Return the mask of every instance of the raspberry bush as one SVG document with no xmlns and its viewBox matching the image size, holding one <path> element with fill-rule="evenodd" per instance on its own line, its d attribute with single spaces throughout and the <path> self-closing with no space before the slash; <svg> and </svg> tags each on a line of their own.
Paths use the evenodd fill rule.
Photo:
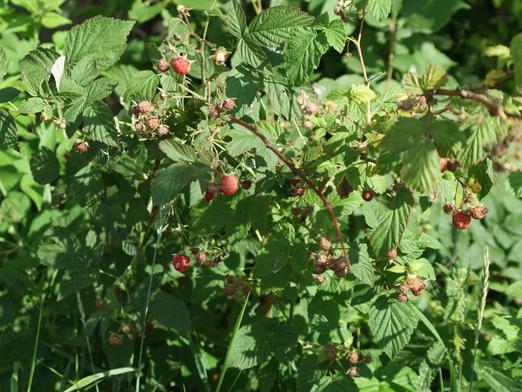
<svg viewBox="0 0 522 392">
<path fill-rule="evenodd" d="M 87 1 L 84 15 L 72 6 L 33 6 L 14 0 L 1 37 L 0 62 L 0 301 L 0 390 L 74 391 L 86 389 L 130 391 L 216 390 L 378 391 L 522 391 L 520 302 L 522 298 L 522 175 L 520 170 L 522 109 L 522 11 L 517 2 L 352 0 L 304 2 L 301 10 L 294 1 L 219 1 L 131 2 L 128 9 L 114 0 L 106 8 L 122 19 L 97 15 L 100 11 Z"/>
</svg>

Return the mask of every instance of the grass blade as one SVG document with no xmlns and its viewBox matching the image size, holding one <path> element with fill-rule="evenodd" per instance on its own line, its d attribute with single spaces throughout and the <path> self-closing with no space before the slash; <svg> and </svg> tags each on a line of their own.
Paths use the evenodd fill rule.
<svg viewBox="0 0 522 392">
<path fill-rule="evenodd" d="M 31 391 L 36 365 L 36 359 L 40 333 L 42 317 L 44 300 L 45 296 L 43 288 L 42 291 L 39 312 L 37 328 L 35 340 L 34 344 L 33 353 L 29 378 L 27 389 L 27 392 Z"/>
<path fill-rule="evenodd" d="M 236 321 L 231 339 L 229 344 L 227 350 L 223 366 L 218 383 L 216 388 L 216 392 L 220 391 L 224 378 L 225 374 L 227 370 L 230 365 L 230 356 L 231 348 L 233 345 L 238 331 L 240 327 L 248 301 L 250 293 L 248 293 L 245 299 L 244 303 Z"/>
<path fill-rule="evenodd" d="M 105 378 L 128 373 L 136 371 L 131 367 L 123 367 L 121 368 L 113 369 L 108 371 L 102 372 L 97 373 L 83 378 L 74 383 L 74 385 L 68 388 L 65 392 L 69 392 L 81 390 L 81 389 L 94 386 L 100 382 Z"/>
</svg>

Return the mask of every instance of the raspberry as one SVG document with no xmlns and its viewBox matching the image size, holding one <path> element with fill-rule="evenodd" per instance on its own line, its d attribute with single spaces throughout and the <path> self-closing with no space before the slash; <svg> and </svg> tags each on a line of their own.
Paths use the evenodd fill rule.
<svg viewBox="0 0 522 392">
<path fill-rule="evenodd" d="M 317 284 L 322 284 L 325 280 L 324 276 L 320 275 L 318 275 L 314 277 L 315 280 Z"/>
<path fill-rule="evenodd" d="M 316 114 L 321 108 L 321 107 L 319 104 L 311 102 L 312 103 L 307 103 L 304 107 L 305 114 L 306 113 L 312 115 Z"/>
<path fill-rule="evenodd" d="M 207 257 L 205 252 L 203 251 L 199 251 L 196 255 L 196 260 L 201 264 L 205 264 L 207 260 Z"/>
<path fill-rule="evenodd" d="M 132 327 L 131 325 L 126 323 L 122 323 L 122 325 L 120 327 L 121 332 L 126 335 L 128 335 L 132 333 Z"/>
<path fill-rule="evenodd" d="M 67 123 L 63 120 L 62 120 L 58 123 L 58 127 L 63 130 L 66 129 L 67 125 Z"/>
<path fill-rule="evenodd" d="M 235 288 L 233 287 L 227 286 L 223 288 L 223 293 L 228 296 L 233 296 L 235 293 Z"/>
<path fill-rule="evenodd" d="M 451 203 L 445 203 L 443 207 L 443 211 L 447 214 L 452 214 L 455 208 L 453 204 Z"/>
<path fill-rule="evenodd" d="M 362 195 L 363 200 L 368 202 L 372 200 L 374 196 L 374 192 L 372 190 L 366 189 L 367 190 L 363 190 Z"/>
<path fill-rule="evenodd" d="M 168 71 L 169 67 L 169 63 L 167 59 L 166 58 L 162 58 L 158 61 L 157 65 L 157 69 L 161 72 L 165 72 Z"/>
<path fill-rule="evenodd" d="M 402 293 L 398 293 L 397 296 L 397 300 L 400 302 L 404 302 L 408 301 L 408 298 L 406 294 Z"/>
<path fill-rule="evenodd" d="M 415 296 L 419 296 L 422 292 L 422 291 L 426 289 L 427 286 L 425 282 L 422 281 L 422 280 L 415 276 L 411 276 L 406 280 L 405 284 L 411 291 Z"/>
<path fill-rule="evenodd" d="M 316 255 L 315 260 L 317 264 L 322 264 L 327 265 L 328 263 L 328 256 L 326 255 L 321 253 Z"/>
<path fill-rule="evenodd" d="M 331 249 L 331 245 L 332 245 L 329 239 L 328 238 L 323 236 L 324 237 L 320 237 L 317 241 L 317 245 L 322 249 L 325 251 L 329 251 Z"/>
<path fill-rule="evenodd" d="M 335 275 L 339 278 L 345 277 L 347 273 L 347 270 L 345 269 L 339 269 L 335 271 Z"/>
<path fill-rule="evenodd" d="M 207 192 L 214 193 L 214 194 L 220 192 L 221 190 L 221 189 L 220 185 L 213 183 L 209 183 L 206 188 Z"/>
<path fill-rule="evenodd" d="M 95 302 L 95 306 L 97 310 L 102 311 L 104 310 L 105 305 L 105 301 L 103 299 L 97 298 Z"/>
<path fill-rule="evenodd" d="M 162 124 L 161 123 L 157 129 L 157 131 L 158 135 L 163 136 L 167 135 L 169 132 L 169 127 L 166 125 Z"/>
<path fill-rule="evenodd" d="M 359 375 L 359 370 L 356 368 L 350 368 L 347 373 L 348 376 L 353 377 L 358 377 Z"/>
<path fill-rule="evenodd" d="M 189 269 L 190 265 L 190 258 L 187 256 L 183 254 L 177 254 L 173 256 L 172 260 L 172 264 L 175 269 L 180 272 L 185 272 Z"/>
<path fill-rule="evenodd" d="M 233 175 L 226 175 L 222 177 L 221 185 L 222 191 L 225 196 L 233 196 L 238 190 L 239 185 L 237 176 Z"/>
<path fill-rule="evenodd" d="M 326 358 L 330 361 L 330 362 L 335 360 L 337 355 L 336 349 L 335 345 L 331 344 L 328 344 L 324 346 L 324 350 Z"/>
<path fill-rule="evenodd" d="M 469 215 L 474 219 L 479 220 L 483 219 L 486 215 L 488 211 L 486 207 L 479 205 L 472 207 L 469 209 L 468 210 Z"/>
<path fill-rule="evenodd" d="M 394 248 L 387 252 L 387 256 L 388 260 L 395 260 L 397 258 L 398 254 L 396 249 Z"/>
<path fill-rule="evenodd" d="M 213 55 L 209 57 L 213 60 L 216 65 L 224 66 L 225 65 L 228 58 L 229 52 L 222 48 L 218 48 L 213 54 Z"/>
<path fill-rule="evenodd" d="M 74 148 L 76 152 L 81 153 L 87 152 L 89 149 L 89 144 L 85 141 L 79 139 L 75 141 Z"/>
<path fill-rule="evenodd" d="M 347 357 L 349 363 L 353 365 L 358 363 L 360 360 L 360 353 L 356 351 L 353 351 L 349 353 Z"/>
<path fill-rule="evenodd" d="M 347 197 L 353 192 L 353 188 L 350 185 L 347 178 L 343 177 L 339 184 L 338 184 L 336 189 L 338 194 L 341 199 L 343 199 Z"/>
<path fill-rule="evenodd" d="M 222 102 L 222 105 L 223 109 L 228 110 L 232 110 L 236 108 L 236 106 L 235 99 L 231 98 L 228 98 Z"/>
<path fill-rule="evenodd" d="M 108 339 L 109 344 L 113 346 L 118 346 L 122 344 L 123 343 L 123 339 L 120 335 L 112 333 L 111 333 Z"/>
<path fill-rule="evenodd" d="M 469 227 L 471 223 L 471 218 L 466 212 L 462 211 L 458 211 L 453 214 L 452 221 L 455 228 L 460 230 L 465 229 Z"/>
<path fill-rule="evenodd" d="M 146 131 L 146 127 L 144 123 L 140 122 L 136 122 L 134 125 L 134 128 L 137 132 L 142 133 Z"/>
<path fill-rule="evenodd" d="M 439 160 L 440 170 L 441 172 L 445 172 L 447 170 L 449 161 L 447 158 L 440 157 Z"/>
<path fill-rule="evenodd" d="M 184 75 L 189 74 L 192 63 L 184 57 L 182 56 L 178 56 L 171 60 L 171 66 L 174 71 L 175 72 L 180 75 Z"/>
<path fill-rule="evenodd" d="M 251 189 L 250 188 L 252 184 L 252 181 L 248 180 L 245 180 L 241 181 L 241 187 L 245 190 Z"/>
<path fill-rule="evenodd" d="M 145 114 L 151 111 L 152 109 L 152 104 L 150 101 L 146 100 L 139 102 L 138 104 L 134 109 L 136 113 L 134 114 Z"/>
<path fill-rule="evenodd" d="M 210 105 L 209 108 L 209 116 L 213 118 L 218 118 L 220 115 L 220 111 L 218 106 L 214 105 Z"/>
<path fill-rule="evenodd" d="M 318 263 L 314 266 L 313 272 L 314 274 L 318 274 L 319 275 L 325 272 L 327 268 L 327 266 L 326 264 Z"/>
<path fill-rule="evenodd" d="M 147 126 L 150 130 L 154 130 L 159 127 L 160 123 L 159 119 L 155 117 L 152 117 L 147 120 Z"/>
<path fill-rule="evenodd" d="M 304 187 L 298 186 L 293 189 L 293 195 L 296 196 L 300 197 L 304 195 L 306 192 L 306 187 Z"/>
<path fill-rule="evenodd" d="M 454 160 L 455 161 L 449 161 L 447 164 L 447 170 L 451 171 L 449 172 L 453 172 L 457 171 L 460 166 L 460 163 L 458 161 Z"/>
<path fill-rule="evenodd" d="M 209 202 L 213 200 L 214 198 L 215 200 L 216 194 L 211 192 L 209 192 L 208 189 L 205 193 L 204 198 L 207 202 Z"/>
</svg>

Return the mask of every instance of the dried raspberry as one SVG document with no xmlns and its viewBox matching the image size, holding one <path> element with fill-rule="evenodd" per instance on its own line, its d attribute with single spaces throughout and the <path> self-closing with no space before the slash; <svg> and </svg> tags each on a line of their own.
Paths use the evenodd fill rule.
<svg viewBox="0 0 522 392">
<path fill-rule="evenodd" d="M 97 298 L 95 302 L 95 306 L 97 310 L 102 311 L 104 310 L 105 305 L 105 301 L 103 299 L 99 298 Z"/>
<path fill-rule="evenodd" d="M 353 351 L 349 353 L 347 357 L 349 363 L 353 365 L 359 363 L 360 359 L 360 353 L 356 351 Z"/>
<path fill-rule="evenodd" d="M 319 275 L 325 272 L 327 268 L 327 266 L 326 264 L 318 263 L 314 266 L 313 272 L 314 274 L 318 274 Z"/>
<path fill-rule="evenodd" d="M 400 302 L 404 302 L 408 301 L 408 298 L 406 294 L 402 293 L 398 293 L 397 296 L 397 300 Z"/>
<path fill-rule="evenodd" d="M 186 59 L 185 57 L 181 56 L 177 56 L 171 60 L 171 66 L 174 71 L 175 72 L 180 75 L 185 75 L 189 73 L 191 68 L 192 62 Z"/>
<path fill-rule="evenodd" d="M 314 277 L 315 280 L 317 284 L 322 284 L 325 280 L 324 276 L 320 275 L 318 275 Z"/>
<path fill-rule="evenodd" d="M 305 104 L 304 109 L 305 113 L 312 115 L 316 114 L 321 108 L 321 106 L 319 104 L 312 102 Z"/>
<path fill-rule="evenodd" d="M 477 205 L 468 209 L 468 212 L 470 216 L 474 219 L 479 220 L 483 219 L 486 215 L 488 211 L 487 208 L 481 205 Z"/>
<path fill-rule="evenodd" d="M 235 288 L 233 287 L 227 286 L 223 288 L 223 293 L 228 296 L 233 296 L 235 293 Z"/>
<path fill-rule="evenodd" d="M 364 190 L 363 189 L 362 196 L 363 200 L 368 202 L 372 200 L 374 196 L 374 192 L 372 190 L 368 189 Z"/>
<path fill-rule="evenodd" d="M 183 254 L 177 254 L 173 256 L 172 260 L 172 264 L 175 269 L 180 272 L 185 272 L 189 269 L 190 265 L 190 258 L 187 256 Z"/>
<path fill-rule="evenodd" d="M 214 105 L 210 105 L 209 108 L 209 116 L 213 118 L 218 118 L 220 115 L 220 111 L 218 106 Z"/>
<path fill-rule="evenodd" d="M 169 63 L 167 59 L 166 58 L 162 58 L 158 61 L 157 65 L 157 69 L 161 72 L 165 72 L 168 71 L 169 67 Z"/>
<path fill-rule="evenodd" d="M 241 181 L 241 187 L 245 190 L 251 189 L 250 188 L 252 184 L 252 181 L 248 180 L 245 180 Z"/>
<path fill-rule="evenodd" d="M 207 256 L 205 252 L 203 251 L 199 251 L 196 255 L 196 259 L 198 263 L 203 264 L 205 264 L 207 260 Z"/>
<path fill-rule="evenodd" d="M 443 207 L 443 211 L 447 214 L 451 214 L 453 213 L 455 208 L 453 204 L 451 203 L 445 203 Z"/>
<path fill-rule="evenodd" d="M 458 211 L 454 213 L 452 219 L 454 228 L 459 229 L 459 230 L 468 228 L 470 226 L 471 222 L 471 218 L 466 212 L 462 211 Z"/>
<path fill-rule="evenodd" d="M 406 280 L 405 284 L 411 291 L 414 295 L 418 295 L 419 294 L 426 288 L 426 284 L 419 278 L 416 276 L 411 276 Z"/>
<path fill-rule="evenodd" d="M 388 260 L 395 260 L 398 256 L 397 250 L 394 248 L 387 252 L 387 256 Z"/>
<path fill-rule="evenodd" d="M 214 62 L 217 65 L 223 66 L 225 65 L 228 58 L 229 52 L 227 51 L 223 48 L 218 48 L 210 57 Z"/>
<path fill-rule="evenodd" d="M 449 172 L 453 172 L 457 171 L 460 166 L 460 165 L 459 161 L 453 160 L 455 161 L 449 161 L 447 164 L 447 170 L 451 171 Z"/>
<path fill-rule="evenodd" d="M 337 192 L 340 198 L 343 199 L 347 197 L 353 192 L 353 188 L 350 185 L 347 178 L 343 177 L 339 184 L 337 186 Z"/>
<path fill-rule="evenodd" d="M 332 245 L 330 241 L 327 237 L 321 236 L 317 241 L 317 245 L 323 250 L 328 252 L 331 248 Z"/>
<path fill-rule="evenodd" d="M 222 191 L 225 196 L 232 196 L 237 192 L 239 187 L 238 180 L 237 176 L 233 175 L 226 175 L 222 177 L 221 186 Z"/>
<path fill-rule="evenodd" d="M 123 343 L 123 339 L 120 335 L 112 333 L 111 333 L 108 339 L 109 344 L 113 346 L 118 346 L 122 344 Z"/>
<path fill-rule="evenodd" d="M 304 195 L 306 192 L 306 187 L 303 187 L 299 186 L 294 188 L 293 189 L 293 195 L 296 196 L 300 197 Z"/>
<path fill-rule="evenodd" d="M 76 152 L 81 153 L 87 152 L 89 150 L 89 146 L 88 142 L 79 139 L 75 141 L 74 148 Z"/>
</svg>

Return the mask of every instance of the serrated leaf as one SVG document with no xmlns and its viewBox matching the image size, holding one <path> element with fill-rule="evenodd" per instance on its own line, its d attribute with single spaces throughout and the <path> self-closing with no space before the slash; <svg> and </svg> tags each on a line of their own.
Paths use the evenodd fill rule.
<svg viewBox="0 0 522 392">
<path fill-rule="evenodd" d="M 368 324 L 373 335 L 389 357 L 392 358 L 398 354 L 408 343 L 414 330 L 416 329 L 418 321 L 417 315 L 411 302 L 400 302 L 396 299 L 382 296 L 370 307 Z"/>
<path fill-rule="evenodd" d="M 92 106 L 87 107 L 83 114 L 84 120 L 84 125 L 83 130 L 84 134 L 88 136 L 89 139 L 101 142 L 110 146 L 117 146 L 116 137 L 115 139 L 116 128 L 113 116 L 111 111 L 107 105 L 102 101 L 94 103 Z"/>
<path fill-rule="evenodd" d="M 135 22 L 119 20 L 112 18 L 100 16 L 96 16 L 71 29 L 66 36 L 64 43 L 64 53 L 68 66 L 72 66 L 80 61 L 83 57 L 92 55 L 95 59 L 96 63 L 100 70 L 104 70 L 115 64 L 122 54 L 126 46 L 127 37 L 131 30 Z"/>
<path fill-rule="evenodd" d="M 152 100 L 155 96 L 160 79 L 160 75 L 157 74 L 152 71 L 148 70 L 143 70 L 145 71 L 140 71 L 133 75 L 132 83 L 127 86 L 128 88 L 125 94 L 125 99 L 133 99 L 137 101 L 146 100 Z"/>
<path fill-rule="evenodd" d="M 44 100 L 38 97 L 30 97 L 30 98 L 26 100 L 20 105 L 19 109 L 21 113 L 36 113 L 40 112 L 45 108 L 45 104 Z"/>
<path fill-rule="evenodd" d="M 309 26 L 313 23 L 314 18 L 301 10 L 284 6 L 275 6 L 267 9 L 255 17 L 249 26 L 246 35 L 253 43 L 262 47 L 276 48 L 291 37 L 295 31 L 300 30 L 299 27 Z"/>
<path fill-rule="evenodd" d="M 248 37 L 243 37 L 239 40 L 237 48 L 237 52 L 241 59 L 253 67 L 258 67 L 265 64 L 269 62 L 269 60 L 266 54 L 262 48 L 256 44 Z"/>
<path fill-rule="evenodd" d="M 374 285 L 375 274 L 374 273 L 374 268 L 371 261 L 366 244 L 355 244 L 350 247 L 349 252 L 349 256 L 351 261 L 352 267 L 351 271 L 356 278 L 363 283 L 370 286 Z"/>
<path fill-rule="evenodd" d="M 11 115 L 4 109 L 0 109 L 0 145 L 10 147 L 14 147 L 17 143 L 17 130 L 15 121 Z"/>
<path fill-rule="evenodd" d="M 406 189 L 402 189 L 398 192 L 396 197 L 383 212 L 378 224 L 370 238 L 370 244 L 373 251 L 377 256 L 381 256 L 385 254 L 390 250 L 398 247 L 403 234 L 407 226 L 411 210 L 410 205 L 412 195 Z"/>
<path fill-rule="evenodd" d="M 186 336 L 191 332 L 191 321 L 189 312 L 183 301 L 163 291 L 159 291 L 149 305 L 152 316 L 165 326 L 173 329 Z"/>
<path fill-rule="evenodd" d="M 196 160 L 197 156 L 194 148 L 188 145 L 180 143 L 174 140 L 164 140 L 159 143 L 159 148 L 171 159 L 176 162 L 192 162 Z"/>
<path fill-rule="evenodd" d="M 518 86 L 522 86 L 522 33 L 518 34 L 512 39 L 510 49 L 511 56 L 513 59 L 515 77 L 515 81 Z"/>
<path fill-rule="evenodd" d="M 48 80 L 51 74 L 51 69 L 59 55 L 54 49 L 43 48 L 39 47 L 28 54 L 20 61 L 20 71 L 25 84 L 30 94 L 34 96 L 39 94 L 41 85 L 44 80 Z"/>
<path fill-rule="evenodd" d="M 157 172 L 153 178 L 152 183 L 152 198 L 154 205 L 159 205 L 168 203 L 172 200 L 191 182 L 196 178 L 196 172 L 189 164 L 180 162 L 181 163 L 175 163 L 164 169 Z"/>
<path fill-rule="evenodd" d="M 507 392 L 522 391 L 522 383 L 514 379 L 504 371 L 503 371 L 500 363 L 481 361 L 476 366 L 477 373 L 481 379 L 485 381 L 490 387 L 492 391 L 499 392 Z"/>
<path fill-rule="evenodd" d="M 225 10 L 225 16 L 224 18 L 228 29 L 235 37 L 240 38 L 243 34 L 246 28 L 246 17 L 240 3 L 236 0 L 232 0 L 226 5 Z"/>
<path fill-rule="evenodd" d="M 256 340 L 252 334 L 250 326 L 242 326 L 237 332 L 234 338 L 234 342 L 230 348 L 230 361 L 229 366 L 237 369 L 244 370 L 254 367 L 258 364 L 258 357 L 256 354 Z"/>
<path fill-rule="evenodd" d="M 285 60 L 288 65 L 287 74 L 294 85 L 302 85 L 317 67 L 323 54 L 328 50 L 328 43 L 324 34 L 322 33 L 317 34 L 314 30 L 306 29 L 300 29 L 288 39 L 284 49 L 284 54 Z"/>
<path fill-rule="evenodd" d="M 335 19 L 337 20 L 332 21 L 324 31 L 328 44 L 334 48 L 337 52 L 342 53 L 346 44 L 347 36 L 344 23 L 339 19 Z"/>
<path fill-rule="evenodd" d="M 433 121 L 430 127 L 430 132 L 438 151 L 442 157 L 450 157 L 455 158 L 465 140 L 465 135 L 459 128 L 458 124 L 455 122 L 447 120 L 440 120 L 438 121 Z"/>
<path fill-rule="evenodd" d="M 45 147 L 41 147 L 41 149 L 32 155 L 30 162 L 31 171 L 36 182 L 43 184 L 48 184 L 56 180 L 59 176 L 59 163 L 55 155 L 52 151 Z"/>
<path fill-rule="evenodd" d="M 439 88 L 445 85 L 447 81 L 447 74 L 445 70 L 439 65 L 431 64 L 426 68 L 422 74 L 419 79 L 419 84 L 421 88 L 425 90 Z"/>
<path fill-rule="evenodd" d="M 487 155 L 483 148 L 486 146 L 495 143 L 497 139 L 496 135 L 498 124 L 495 119 L 486 118 L 481 120 L 477 123 L 472 125 L 468 131 L 468 136 L 462 151 L 459 156 L 459 160 L 462 165 L 467 167 L 479 163 Z"/>
<path fill-rule="evenodd" d="M 522 198 L 522 172 L 518 171 L 518 172 L 511 173 L 506 180 L 505 184 L 507 189 L 514 195 L 519 198 Z"/>
<path fill-rule="evenodd" d="M 392 0 L 369 0 L 367 7 L 367 12 L 373 17 L 379 21 L 387 18 L 391 11 L 392 4 Z"/>
<path fill-rule="evenodd" d="M 441 176 L 438 154 L 434 144 L 429 140 L 425 139 L 416 144 L 415 148 L 411 149 L 405 154 L 403 166 L 400 171 L 401 177 L 409 188 L 424 193 L 428 193 L 435 189 Z"/>
<path fill-rule="evenodd" d="M 365 85 L 361 84 L 359 85 L 355 85 L 351 86 L 349 93 L 350 98 L 354 100 L 357 104 L 366 104 L 376 98 L 376 95 L 371 88 Z"/>
</svg>

